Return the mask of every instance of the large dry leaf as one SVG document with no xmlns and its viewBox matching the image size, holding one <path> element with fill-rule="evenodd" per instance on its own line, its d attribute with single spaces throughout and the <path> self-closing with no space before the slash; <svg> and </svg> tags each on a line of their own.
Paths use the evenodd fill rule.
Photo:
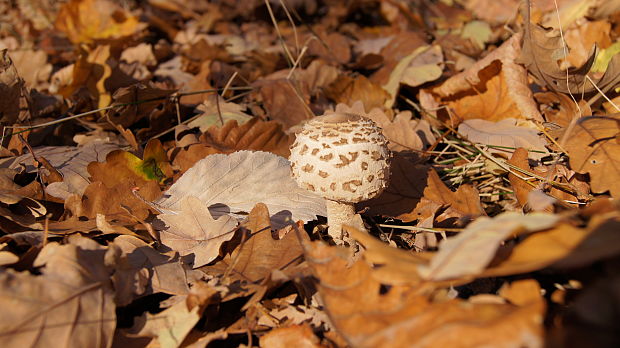
<svg viewBox="0 0 620 348">
<path fill-rule="evenodd" d="M 613 213 L 598 216 L 585 228 L 579 228 L 566 224 L 561 223 L 551 229 L 531 234 L 512 249 L 506 257 L 500 260 L 493 266 L 482 272 L 478 277 L 490 277 L 532 272 L 549 266 L 569 268 L 582 267 L 599 260 L 611 257 L 620 253 L 620 236 L 617 232 L 620 225 L 620 219 Z"/>
<path fill-rule="evenodd" d="M 330 247 L 323 243 L 314 243 L 304 243 L 306 257 L 318 281 L 318 289 L 332 323 L 351 346 L 360 347 L 447 347 L 516 346 L 541 347 L 543 339 L 542 320 L 545 305 L 539 294 L 540 288 L 535 288 L 519 306 L 508 304 L 478 304 L 457 300 L 433 303 L 425 296 L 420 294 L 415 287 L 397 285 L 385 287 L 374 277 L 374 271 L 365 260 L 359 260 L 350 266 L 348 254 L 343 248 Z"/>
<path fill-rule="evenodd" d="M 579 119 L 565 147 L 569 155 L 571 168 L 577 172 L 590 174 L 592 191 L 598 193 L 609 191 L 613 197 L 620 197 L 620 159 L 618 155 L 620 151 L 620 114 L 605 116 L 592 116 Z"/>
<path fill-rule="evenodd" d="M 455 114 L 450 120 L 455 125 L 466 119 L 480 118 L 492 121 L 508 118 L 543 120 L 534 101 L 527 82 L 527 72 L 519 65 L 514 62 L 520 52 L 519 43 L 520 35 L 516 34 L 485 57 L 474 64 L 464 72 L 451 77 L 441 85 L 424 92 L 430 93 L 434 100 L 422 99 L 423 106 L 428 109 L 433 109 L 433 102 L 439 105 L 447 105 Z"/>
<path fill-rule="evenodd" d="M 481 119 L 469 119 L 460 124 L 458 128 L 458 132 L 466 137 L 469 141 L 486 145 L 492 145 L 499 146 L 489 148 L 489 152 L 503 155 L 509 158 L 516 148 L 521 147 L 531 150 L 529 157 L 535 159 L 539 159 L 547 155 L 546 142 L 543 138 L 539 136 L 537 131 L 533 129 L 525 127 L 517 126 L 515 119 L 506 119 L 496 122 L 492 122 Z"/>
<path fill-rule="evenodd" d="M 266 152 L 239 151 L 228 155 L 217 154 L 209 156 L 198 162 L 173 184 L 156 203 L 161 207 L 169 211 L 181 211 L 180 203 L 183 197 L 190 196 L 196 197 L 209 207 L 212 215 L 216 218 L 224 214 L 243 212 L 249 212 L 257 202 L 265 203 L 271 212 L 275 214 L 272 219 L 282 225 L 287 224 L 287 218 L 306 221 L 315 219 L 317 215 L 326 216 L 325 204 L 323 199 L 303 189 L 299 188 L 291 176 L 289 163 L 285 158 Z"/>
<path fill-rule="evenodd" d="M 530 20 L 530 7 L 528 1 L 524 13 L 525 22 L 523 38 L 523 46 L 518 61 L 526 66 L 529 71 L 538 79 L 540 83 L 557 92 L 578 94 L 591 92 L 596 90 L 595 86 L 586 77 L 594 62 L 596 50 L 592 48 L 585 63 L 578 68 L 567 71 L 561 68 L 558 62 L 563 58 L 566 51 L 563 42 L 563 38 L 559 32 L 551 32 L 553 29 L 546 29 L 538 25 L 531 25 Z M 603 76 L 594 82 L 601 90 L 606 91 L 620 82 L 620 55 L 616 55 L 612 60 Z"/>
<path fill-rule="evenodd" d="M 226 215 L 220 216 L 217 220 L 213 219 L 207 206 L 197 198 L 192 196 L 185 196 L 180 203 L 180 211 L 175 214 L 161 214 L 157 217 L 167 224 L 167 229 L 160 231 L 160 237 L 163 244 L 178 252 L 182 255 L 194 255 L 194 268 L 203 266 L 214 260 L 219 254 L 219 250 L 222 244 L 231 239 L 234 235 L 233 231 L 237 225 L 237 221 L 233 217 Z"/>
<path fill-rule="evenodd" d="M 494 218 L 480 217 L 469 225 L 457 235 L 442 241 L 439 246 L 439 252 L 434 255 L 428 266 L 419 266 L 419 273 L 426 279 L 437 281 L 476 275 L 482 272 L 488 265 L 495 255 L 497 250 L 503 241 L 513 235 L 547 229 L 555 225 L 560 218 L 556 215 L 535 213 L 528 215 L 510 212 L 506 212 Z"/>
<path fill-rule="evenodd" d="M 71 244 L 62 246 L 56 243 L 48 244 L 41 252 L 35 261 L 35 266 L 45 266 L 42 270 L 43 274 L 38 276 L 33 275 L 28 272 L 17 272 L 8 269 L 0 272 L 0 301 L 3 308 L 3 314 L 0 318 L 0 333 L 3 347 L 11 348 L 36 347 L 110 347 L 116 324 L 115 306 L 108 272 L 103 263 L 105 250 L 92 240 L 78 241 L 78 245 Z"/>
</svg>

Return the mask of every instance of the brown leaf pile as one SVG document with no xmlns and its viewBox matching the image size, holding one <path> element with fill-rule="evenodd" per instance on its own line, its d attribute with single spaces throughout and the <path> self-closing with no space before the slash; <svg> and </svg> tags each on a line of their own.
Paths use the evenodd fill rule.
<svg viewBox="0 0 620 348">
<path fill-rule="evenodd" d="M 0 306 L 0 347 L 351 347 L 619 347 L 620 308 L 620 89 L 620 7 L 616 1 L 498 1 L 312 0 L 266 1 L 136 0 L 0 1 Z M 289 148 L 305 122 L 320 114 L 356 114 L 369 118 L 381 128 L 392 153 L 390 183 L 378 197 L 356 204 L 356 216 L 343 226 L 355 244 L 336 247 L 326 232 L 324 199 L 297 186 L 290 176 Z"/>
</svg>

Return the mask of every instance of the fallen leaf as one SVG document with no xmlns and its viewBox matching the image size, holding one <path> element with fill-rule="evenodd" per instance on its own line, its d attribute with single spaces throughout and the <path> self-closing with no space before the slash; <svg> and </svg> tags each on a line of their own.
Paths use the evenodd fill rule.
<svg viewBox="0 0 620 348">
<path fill-rule="evenodd" d="M 179 211 L 182 198 L 188 196 L 196 197 L 209 207 L 212 215 L 216 218 L 225 214 L 236 216 L 238 212 L 249 212 L 257 202 L 264 202 L 271 212 L 276 212 L 272 218 L 282 226 L 287 225 L 287 219 L 308 221 L 314 219 L 318 215 L 326 216 L 324 200 L 297 186 L 290 174 L 290 165 L 286 159 L 270 153 L 262 152 L 240 151 L 227 155 L 217 154 L 209 156 L 198 162 L 173 184 L 156 203 L 160 207 L 170 211 Z M 251 191 L 246 190 L 248 186 L 252 187 Z"/>
<path fill-rule="evenodd" d="M 290 155 L 290 147 L 293 142 L 293 137 L 283 132 L 282 125 L 274 121 L 264 121 L 257 118 L 253 118 L 248 121 L 240 125 L 236 120 L 231 120 L 220 126 L 211 126 L 200 138 L 203 143 L 223 151 L 230 151 L 249 150 L 270 152 L 286 158 Z"/>
<path fill-rule="evenodd" d="M 161 106 L 176 90 L 165 90 L 157 88 L 150 82 L 148 85 L 139 83 L 130 86 L 117 89 L 112 96 L 112 106 L 118 106 L 107 111 L 106 117 L 110 119 L 106 122 L 111 122 L 116 125 L 120 125 L 124 127 L 130 126 L 141 119 L 147 117 L 157 108 Z"/>
<path fill-rule="evenodd" d="M 177 255 L 162 254 L 138 238 L 126 235 L 122 235 L 115 238 L 109 248 L 118 248 L 120 252 L 118 257 L 106 259 L 106 263 L 110 268 L 114 268 L 114 273 L 111 278 L 116 292 L 116 305 L 121 306 L 126 306 L 138 297 L 160 292 L 173 295 L 187 295 L 189 291 L 189 280 L 184 267 Z"/>
<path fill-rule="evenodd" d="M 530 150 L 529 157 L 538 160 L 549 154 L 545 146 L 547 144 L 544 138 L 540 137 L 537 131 L 533 129 L 516 125 L 516 120 L 508 118 L 497 122 L 492 122 L 481 119 L 469 119 L 462 122 L 458 128 L 458 132 L 463 135 L 472 142 L 490 146 L 488 150 L 491 153 L 504 155 L 506 157 L 511 156 L 515 149 L 521 147 Z"/>
<path fill-rule="evenodd" d="M 439 105 L 446 105 L 454 111 L 454 117 L 448 114 L 448 118 L 455 126 L 463 120 L 479 118 L 491 121 L 498 121 L 506 118 L 527 119 L 542 121 L 542 118 L 533 99 L 532 94 L 527 83 L 527 73 L 520 65 L 514 63 L 520 52 L 519 43 L 520 35 L 516 34 L 488 55 L 477 62 L 465 71 L 451 77 L 441 85 L 428 90 Z M 429 109 L 433 109 L 426 100 L 423 105 Z"/>
<path fill-rule="evenodd" d="M 383 286 L 373 275 L 374 271 L 365 260 L 358 260 L 350 266 L 347 253 L 341 248 L 328 246 L 322 242 L 304 243 L 306 257 L 318 282 L 317 286 L 332 323 L 350 345 L 358 347 L 374 347 L 388 345 L 392 347 L 409 347 L 413 346 L 428 347 L 476 347 L 488 345 L 524 346 L 541 347 L 543 340 L 542 320 L 545 308 L 544 302 L 540 296 L 521 306 L 516 306 L 509 304 L 478 304 L 455 300 L 433 303 L 425 296 L 419 294 L 413 286 Z"/>
<path fill-rule="evenodd" d="M 183 298 L 177 298 L 175 303 L 171 306 L 158 313 L 154 314 L 147 312 L 141 316 L 134 319 L 134 325 L 129 332 L 133 335 L 141 337 L 156 337 L 161 348 L 175 348 L 180 347 L 184 340 L 191 330 L 198 322 L 204 309 L 200 306 L 195 306 L 190 310 Z"/>
<path fill-rule="evenodd" d="M 277 328 L 260 337 L 260 347 L 267 348 L 285 348 L 293 346 L 301 348 L 314 348 L 327 347 L 319 343 L 321 342 L 308 325 L 293 325 L 293 326 Z"/>
<path fill-rule="evenodd" d="M 220 246 L 225 242 L 233 238 L 234 234 L 233 232 L 237 224 L 235 219 L 226 215 L 220 216 L 217 220 L 213 219 L 207 206 L 197 198 L 192 196 L 186 196 L 181 200 L 180 205 L 181 211 L 177 214 L 161 214 L 157 217 L 167 225 L 167 229 L 160 231 L 161 243 L 178 252 L 183 256 L 190 255 L 194 256 L 193 268 L 197 268 L 203 266 L 209 263 L 219 256 Z"/>
<path fill-rule="evenodd" d="M 62 5 L 55 23 L 56 29 L 63 31 L 74 44 L 85 43 L 90 43 L 94 41 L 107 39 L 112 40 L 116 40 L 133 35 L 146 26 L 138 21 L 138 19 L 113 2 L 106 0 L 72 0 Z"/>
<path fill-rule="evenodd" d="M 441 77 L 443 70 L 443 56 L 441 47 L 437 45 L 431 46 L 423 46 L 419 47 L 409 55 L 403 58 L 396 66 L 392 72 L 388 81 L 383 87 L 391 97 L 386 100 L 385 107 L 391 108 L 395 102 L 400 88 L 400 83 L 412 87 L 416 87 L 428 82 L 433 81 Z"/>
<path fill-rule="evenodd" d="M 249 115 L 243 112 L 246 108 L 246 106 L 225 101 L 222 97 L 217 94 L 210 94 L 205 99 L 197 108 L 201 113 L 196 119 L 188 123 L 188 127 L 198 127 L 203 132 L 207 131 L 210 127 L 215 126 L 223 127 L 225 123 L 231 120 L 235 120 L 240 126 L 253 118 Z"/>
<path fill-rule="evenodd" d="M 360 100 L 367 109 L 382 108 L 390 96 L 381 86 L 375 84 L 363 75 L 357 75 L 351 76 L 342 74 L 325 89 L 325 95 L 336 102 L 350 105 Z"/>
<path fill-rule="evenodd" d="M 620 119 L 618 114 L 606 116 L 596 116 L 584 117 L 578 120 L 573 131 L 570 135 L 570 140 L 565 144 L 570 160 L 571 168 L 577 172 L 590 174 L 592 191 L 598 193 L 609 191 L 612 197 L 620 197 L 620 160 L 616 154 L 620 153 L 619 123 Z"/>
<path fill-rule="evenodd" d="M 5 309 L 0 320 L 0 330 L 4 347 L 20 347 L 43 346 L 72 347 L 85 345 L 91 347 L 110 347 L 116 325 L 115 306 L 108 271 L 103 264 L 105 250 L 95 242 L 89 240 L 90 247 L 52 243 L 43 248 L 35 261 L 35 266 L 43 266 L 41 275 L 34 275 L 28 272 L 18 272 L 11 270 L 0 271 L 0 299 Z"/>
<path fill-rule="evenodd" d="M 588 93 L 597 89 L 586 77 L 594 62 L 595 50 L 591 49 L 586 62 L 581 66 L 567 71 L 559 66 L 558 61 L 565 57 L 564 38 L 557 32 L 551 32 L 552 28 L 546 29 L 538 25 L 531 25 L 530 20 L 530 7 L 528 0 L 524 15 L 525 21 L 522 50 L 518 61 L 523 64 L 538 80 L 542 84 L 555 91 L 565 93 Z M 604 75 L 599 79 L 593 80 L 597 87 L 604 92 L 617 84 L 620 79 L 620 55 L 616 55 L 609 65 Z"/>
<path fill-rule="evenodd" d="M 121 150 L 116 150 L 107 154 L 105 162 L 91 162 L 87 168 L 90 174 L 92 182 L 96 181 L 100 181 L 111 187 L 126 180 L 131 179 L 140 182 L 153 181 L 158 182 L 162 182 L 168 177 L 172 176 L 172 170 L 169 164 L 161 143 L 158 139 L 152 139 L 147 144 L 144 150 L 143 159 L 141 159 L 129 152 Z"/>
<path fill-rule="evenodd" d="M 285 130 L 297 124 L 314 116 L 308 106 L 309 97 L 306 90 L 307 86 L 301 86 L 294 81 L 286 79 L 278 79 L 272 80 L 264 79 L 256 82 L 255 84 L 260 87 L 260 94 L 263 100 L 265 109 L 270 119 L 277 121 L 283 125 Z"/>
<path fill-rule="evenodd" d="M 18 72 L 9 55 L 7 49 L 3 49 L 0 53 L 0 94 L 3 96 L 0 100 L 0 114 L 1 112 L 0 123 L 13 125 L 16 121 L 26 119 L 29 114 L 29 105 L 25 98 L 28 94 L 26 89 L 24 80 L 19 76 Z"/>
<path fill-rule="evenodd" d="M 457 220 L 465 218 L 469 219 L 477 217 L 485 214 L 480 203 L 478 192 L 472 185 L 463 185 L 458 188 L 456 192 L 451 191 L 442 181 L 435 170 L 431 169 L 428 172 L 427 185 L 419 202 L 413 211 L 408 215 L 408 219 L 424 220 L 430 217 L 434 217 L 440 208 L 446 208 L 440 215 L 433 218 L 440 224 L 453 223 Z"/>
<path fill-rule="evenodd" d="M 537 213 L 523 215 L 519 213 L 505 212 L 493 218 L 482 217 L 478 218 L 457 235 L 440 242 L 438 253 L 433 256 L 428 266 L 419 266 L 419 272 L 425 279 L 437 281 L 479 275 L 489 264 L 495 255 L 498 248 L 502 242 L 512 236 L 525 233 L 529 233 L 553 227 L 560 219 L 557 215 Z"/>
<path fill-rule="evenodd" d="M 534 186 L 523 180 L 511 172 L 508 173 L 508 178 L 518 203 L 523 208 L 528 202 L 530 192 L 534 190 Z M 532 173 L 532 170 L 528 163 L 528 153 L 526 149 L 520 147 L 516 149 L 507 163 L 509 163 L 517 167 Z"/>
<path fill-rule="evenodd" d="M 288 233 L 280 239 L 275 239 L 272 235 L 272 229 L 268 207 L 264 204 L 258 203 L 251 211 L 242 225 L 243 234 L 240 238 L 239 245 L 225 255 L 223 259 L 214 265 L 205 267 L 200 270 L 210 274 L 227 274 L 232 279 L 250 283 L 254 283 L 266 280 L 275 271 L 280 271 L 286 274 L 293 274 L 297 271 L 302 260 L 302 251 L 300 243 L 295 233 Z"/>
</svg>

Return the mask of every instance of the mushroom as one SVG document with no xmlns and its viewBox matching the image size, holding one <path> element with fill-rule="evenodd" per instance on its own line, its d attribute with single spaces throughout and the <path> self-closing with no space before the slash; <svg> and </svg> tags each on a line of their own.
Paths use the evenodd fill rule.
<svg viewBox="0 0 620 348">
<path fill-rule="evenodd" d="M 345 113 L 335 113 L 316 117 L 304 124 L 291 148 L 290 162 L 293 177 L 300 187 L 326 198 L 328 225 L 328 233 L 338 245 L 350 241 L 341 225 L 349 223 L 356 213 L 354 204 L 377 196 L 386 188 L 390 173 L 389 162 L 391 156 L 386 139 L 379 128 L 372 120 L 355 114 Z"/>
</svg>

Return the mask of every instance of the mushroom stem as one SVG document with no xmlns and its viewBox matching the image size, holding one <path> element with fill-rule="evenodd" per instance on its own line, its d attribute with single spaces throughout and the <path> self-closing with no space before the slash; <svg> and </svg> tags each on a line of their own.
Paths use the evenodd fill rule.
<svg viewBox="0 0 620 348">
<path fill-rule="evenodd" d="M 328 233 L 333 239 L 336 244 L 344 244 L 344 242 L 350 242 L 348 236 L 343 232 L 342 227 L 343 224 L 350 224 L 352 219 L 356 213 L 354 204 L 335 201 L 327 199 L 326 202 L 328 225 Z"/>
</svg>

